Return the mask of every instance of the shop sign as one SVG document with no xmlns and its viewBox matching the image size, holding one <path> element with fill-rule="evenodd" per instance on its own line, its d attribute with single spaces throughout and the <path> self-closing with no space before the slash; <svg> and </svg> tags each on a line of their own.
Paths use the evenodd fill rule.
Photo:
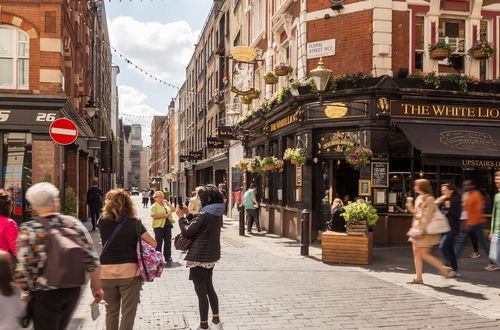
<svg viewBox="0 0 500 330">
<path fill-rule="evenodd" d="M 320 41 L 307 43 L 307 59 L 311 59 L 323 57 L 331 56 L 335 55 L 335 39 L 327 39 L 329 40 L 324 40 Z"/>
<path fill-rule="evenodd" d="M 198 151 L 194 152 L 190 152 L 189 154 L 190 160 L 201 160 L 203 156 L 202 155 L 202 151 Z"/>
<path fill-rule="evenodd" d="M 485 167 L 500 168 L 500 160 L 480 160 L 466 159 L 462 159 L 462 161 L 461 165 L 465 167 Z"/>
<path fill-rule="evenodd" d="M 344 152 L 346 148 L 351 147 L 356 147 L 360 145 L 362 132 L 357 131 L 353 132 L 342 132 L 338 131 L 334 133 L 327 133 L 320 135 L 318 143 L 318 154 L 326 153 L 331 152 Z"/>
<path fill-rule="evenodd" d="M 293 114 L 278 120 L 269 124 L 264 131 L 273 132 L 279 129 L 283 128 L 296 122 L 297 118 L 296 114 Z"/>
<path fill-rule="evenodd" d="M 329 118 L 340 118 L 344 117 L 347 113 L 347 107 L 345 103 L 333 103 L 325 107 L 325 116 Z"/>
<path fill-rule="evenodd" d="M 230 54 L 233 59 L 240 62 L 253 62 L 257 56 L 256 50 L 251 47 L 245 46 L 237 46 L 235 47 L 234 47 L 230 50 Z"/>
<path fill-rule="evenodd" d="M 207 137 L 207 148 L 209 149 L 213 149 L 222 148 L 224 147 L 224 143 L 223 140 L 221 140 L 215 137 Z"/>
<path fill-rule="evenodd" d="M 59 117 L 59 111 L 45 111 L 26 109 L 17 109 L 13 110 L 9 109 L 0 109 L 0 124 L 11 125 L 20 125 L 49 126 L 53 122 Z"/>
<path fill-rule="evenodd" d="M 474 121 L 500 121 L 500 106 L 496 107 L 492 106 L 463 105 L 455 104 L 435 104 L 423 102 L 408 102 L 397 100 L 393 100 L 390 104 L 391 117 L 396 118 L 404 118 L 408 119 L 412 118 L 427 119 L 459 120 Z"/>
<path fill-rule="evenodd" d="M 388 181 L 389 175 L 389 163 L 385 162 L 372 162 L 371 165 L 371 169 L 372 187 L 388 187 L 389 179 Z"/>
<path fill-rule="evenodd" d="M 238 140 L 238 138 L 234 135 L 233 128 L 229 126 L 219 126 L 217 129 L 218 135 L 218 139 L 221 140 Z"/>
<path fill-rule="evenodd" d="M 180 155 L 180 162 L 186 162 L 190 161 L 190 156 L 188 155 Z"/>
</svg>

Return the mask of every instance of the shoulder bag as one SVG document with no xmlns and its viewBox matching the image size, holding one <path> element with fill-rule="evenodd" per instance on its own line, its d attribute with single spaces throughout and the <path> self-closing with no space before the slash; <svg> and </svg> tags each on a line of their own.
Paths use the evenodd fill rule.
<svg viewBox="0 0 500 330">
<path fill-rule="evenodd" d="M 437 206 L 434 206 L 435 210 L 433 214 L 431 219 L 429 221 L 426 226 L 426 233 L 429 234 L 440 234 L 445 233 L 451 230 L 447 217 L 441 212 Z"/>
<path fill-rule="evenodd" d="M 136 231 L 138 239 L 136 251 L 140 273 L 143 280 L 147 282 L 152 282 L 154 278 L 161 277 L 164 267 L 165 262 L 163 254 L 159 251 L 158 251 L 149 244 L 142 239 L 139 230 L 139 221 L 137 221 L 136 226 Z"/>
</svg>

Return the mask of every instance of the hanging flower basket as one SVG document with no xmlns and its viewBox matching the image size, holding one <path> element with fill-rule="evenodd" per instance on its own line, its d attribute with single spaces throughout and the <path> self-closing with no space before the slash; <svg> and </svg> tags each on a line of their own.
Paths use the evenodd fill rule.
<svg viewBox="0 0 500 330">
<path fill-rule="evenodd" d="M 264 79 L 266 84 L 277 84 L 279 82 L 279 78 L 273 73 L 271 72 L 269 72 L 264 75 Z"/>
<path fill-rule="evenodd" d="M 348 163 L 356 169 L 359 169 L 364 166 L 368 165 L 373 154 L 372 150 L 371 150 L 367 148 L 355 148 L 351 147 L 346 149 L 344 153 L 346 162 Z"/>
<path fill-rule="evenodd" d="M 289 148 L 285 150 L 283 159 L 285 160 L 289 160 L 292 164 L 300 166 L 305 164 L 307 160 L 307 154 L 305 150 L 301 148 L 297 148 L 293 149 L 294 148 Z"/>
<path fill-rule="evenodd" d="M 430 52 L 430 57 L 434 60 L 442 60 L 448 58 L 450 55 L 450 51 L 446 49 L 442 48 L 436 48 L 436 49 Z"/>
<path fill-rule="evenodd" d="M 253 99 L 248 96 L 240 96 L 240 100 L 242 104 L 251 104 L 253 100 Z"/>
<path fill-rule="evenodd" d="M 248 164 L 250 160 L 251 159 L 245 158 L 242 159 L 236 162 L 233 166 L 243 171 L 247 171 L 248 169 Z"/>
<path fill-rule="evenodd" d="M 260 156 L 257 156 L 252 159 L 249 160 L 248 165 L 248 171 L 254 173 L 260 173 L 262 169 L 262 160 Z"/>
<path fill-rule="evenodd" d="M 258 99 L 260 95 L 260 90 L 256 89 L 253 92 L 248 95 L 248 98 L 253 99 Z"/>
<path fill-rule="evenodd" d="M 475 59 L 481 60 L 482 59 L 486 59 L 490 57 L 489 53 L 483 50 L 475 50 L 471 52 L 471 56 Z"/>
<path fill-rule="evenodd" d="M 280 63 L 275 67 L 274 72 L 276 76 L 286 76 L 291 73 L 293 72 L 293 68 L 287 64 L 283 63 Z"/>
<path fill-rule="evenodd" d="M 496 50 L 491 44 L 486 41 L 482 41 L 475 44 L 468 50 L 468 54 L 473 58 L 478 60 L 487 59 L 491 57 L 495 54 Z"/>
<path fill-rule="evenodd" d="M 270 172 L 279 172 L 283 171 L 283 168 L 284 162 L 274 156 L 269 156 L 271 157 L 267 157 L 263 158 L 261 163 L 263 167 L 264 170 Z"/>
</svg>

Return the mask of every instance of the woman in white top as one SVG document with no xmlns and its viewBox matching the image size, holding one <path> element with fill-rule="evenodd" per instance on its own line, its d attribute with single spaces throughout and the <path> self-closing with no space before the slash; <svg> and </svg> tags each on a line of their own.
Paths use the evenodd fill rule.
<svg viewBox="0 0 500 330">
<path fill-rule="evenodd" d="M 4 251 L 0 251 L 0 330 L 16 330 L 21 329 L 19 319 L 22 315 L 23 311 L 23 304 L 20 297 L 20 291 L 12 282 L 12 264 L 10 255 Z"/>
</svg>

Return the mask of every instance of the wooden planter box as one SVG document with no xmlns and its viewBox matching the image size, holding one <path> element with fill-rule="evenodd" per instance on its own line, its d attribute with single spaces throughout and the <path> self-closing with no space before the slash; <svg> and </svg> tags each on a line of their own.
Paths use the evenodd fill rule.
<svg viewBox="0 0 500 330">
<path fill-rule="evenodd" d="M 367 236 L 350 236 L 345 233 L 341 233 L 330 231 L 322 232 L 321 240 L 322 248 L 322 261 L 326 263 L 338 263 L 351 264 L 368 265 L 370 262 L 372 257 L 373 241 L 373 232 L 369 232 Z"/>
</svg>

